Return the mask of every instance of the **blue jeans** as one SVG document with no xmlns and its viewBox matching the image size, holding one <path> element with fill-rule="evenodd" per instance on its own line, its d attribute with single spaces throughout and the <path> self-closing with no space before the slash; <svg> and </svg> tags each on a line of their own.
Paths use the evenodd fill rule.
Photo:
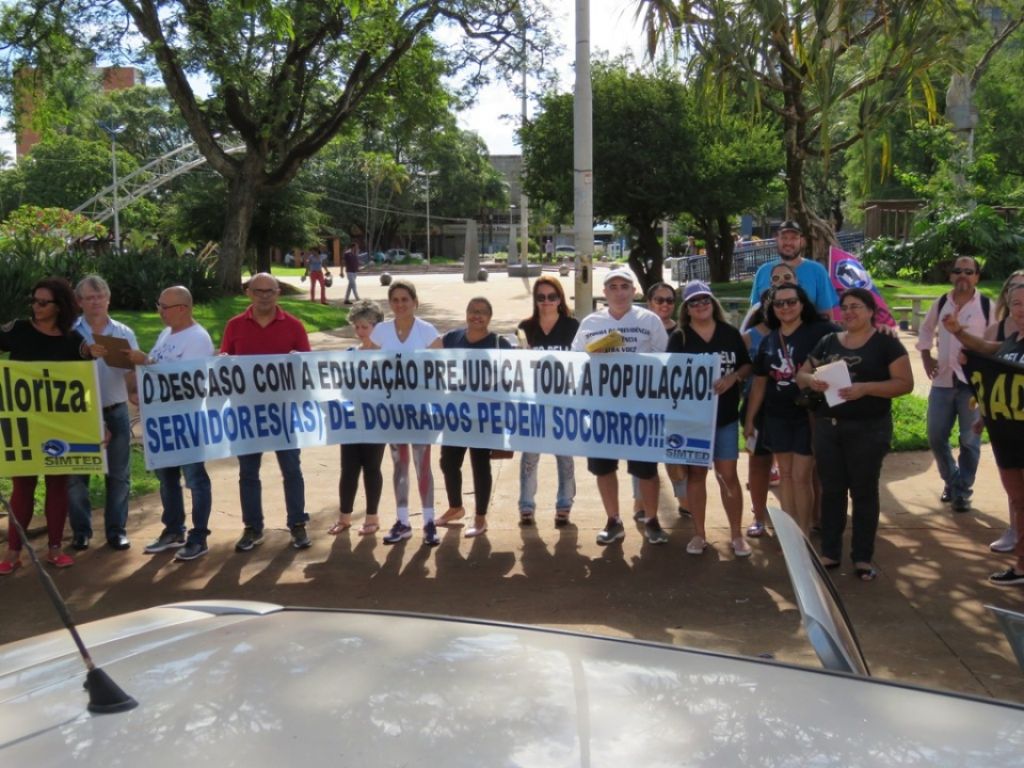
<svg viewBox="0 0 1024 768">
<path fill-rule="evenodd" d="M 283 449 L 275 452 L 283 480 L 288 529 L 307 523 L 308 516 L 305 512 L 304 481 L 301 470 L 300 449 Z M 252 528 L 258 532 L 262 532 L 264 525 L 260 471 L 262 454 L 239 455 L 239 482 L 241 506 L 244 525 Z"/>
<path fill-rule="evenodd" d="M 929 446 L 935 458 L 940 475 L 954 497 L 970 498 L 980 457 L 981 438 L 973 429 L 974 422 L 979 417 L 978 412 L 969 406 L 974 393 L 968 385 L 956 380 L 953 387 L 932 386 L 928 399 L 927 427 Z M 954 460 L 949 441 L 955 419 L 959 424 L 959 462 Z"/>
<path fill-rule="evenodd" d="M 188 536 L 190 540 L 205 541 L 210 532 L 208 527 L 212 506 L 211 481 L 203 463 L 199 462 L 176 467 L 159 468 L 155 472 L 160 482 L 160 495 L 163 508 L 162 521 L 165 530 L 183 534 L 186 530 L 184 500 L 180 479 L 184 474 L 186 487 L 190 490 L 192 498 L 192 529 Z"/>
<path fill-rule="evenodd" d="M 129 510 L 131 432 L 129 410 L 126 402 L 103 409 L 104 425 L 110 436 L 107 446 L 107 460 L 108 472 L 105 477 L 105 502 L 104 513 L 105 535 L 108 540 L 125 533 Z M 92 522 L 92 509 L 89 500 L 89 475 L 71 475 L 68 484 L 70 525 L 73 533 L 90 537 L 93 535 Z"/>
<path fill-rule="evenodd" d="M 520 496 L 518 504 L 520 512 L 535 512 L 536 508 L 535 498 L 538 486 L 538 479 L 537 472 L 540 453 L 524 452 L 521 454 L 520 471 Z M 555 506 L 555 510 L 571 510 L 574 501 L 576 490 L 574 470 L 574 459 L 570 456 L 555 456 L 557 471 L 557 488 Z"/>
</svg>

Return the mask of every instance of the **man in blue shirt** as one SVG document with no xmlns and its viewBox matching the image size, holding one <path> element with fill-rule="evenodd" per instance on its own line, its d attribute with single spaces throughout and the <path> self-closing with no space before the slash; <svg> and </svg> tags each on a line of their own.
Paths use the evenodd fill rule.
<svg viewBox="0 0 1024 768">
<path fill-rule="evenodd" d="M 799 223 L 788 219 L 781 224 L 776 239 L 777 247 L 781 261 L 789 265 L 795 272 L 799 286 L 806 292 L 820 314 L 827 316 L 838 303 L 838 297 L 825 267 L 815 261 L 803 258 L 802 254 L 805 243 Z M 756 273 L 752 288 L 750 301 L 752 305 L 758 303 L 763 292 L 771 287 L 771 270 L 780 261 L 774 260 L 762 265 Z"/>
<path fill-rule="evenodd" d="M 127 388 L 125 377 L 129 372 L 128 367 L 120 367 L 99 358 L 96 362 L 99 376 L 103 421 L 109 436 L 107 447 L 107 473 L 105 477 L 106 496 L 104 513 L 105 533 L 108 545 L 117 550 L 126 550 L 131 546 L 126 533 L 130 486 L 130 447 L 131 435 Z M 109 317 L 110 288 L 106 281 L 98 275 L 87 275 L 76 286 L 75 293 L 83 312 L 72 327 L 90 344 L 94 344 L 94 333 L 124 339 L 136 351 L 138 344 L 133 329 Z M 87 549 L 92 535 L 92 510 L 89 498 L 89 475 L 72 475 L 69 479 L 69 518 L 72 531 L 72 547 L 77 550 Z M 129 365 L 125 356 L 124 365 Z"/>
</svg>

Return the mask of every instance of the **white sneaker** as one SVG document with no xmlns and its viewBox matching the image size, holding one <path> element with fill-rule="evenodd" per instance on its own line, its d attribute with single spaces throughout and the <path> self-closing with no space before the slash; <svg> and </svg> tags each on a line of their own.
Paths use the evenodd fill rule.
<svg viewBox="0 0 1024 768">
<path fill-rule="evenodd" d="M 691 555 L 701 555 L 707 547 L 707 542 L 702 536 L 694 536 L 688 543 L 686 547 L 686 552 Z"/>
<path fill-rule="evenodd" d="M 1005 530 L 1003 534 L 995 541 L 988 545 L 991 551 L 999 553 L 1005 553 L 1012 552 L 1015 548 L 1017 536 L 1016 532 L 1011 528 Z"/>
<path fill-rule="evenodd" d="M 744 537 L 740 536 L 732 540 L 731 544 L 734 554 L 737 558 L 745 558 L 751 556 L 752 550 L 750 546 L 746 541 Z"/>
</svg>

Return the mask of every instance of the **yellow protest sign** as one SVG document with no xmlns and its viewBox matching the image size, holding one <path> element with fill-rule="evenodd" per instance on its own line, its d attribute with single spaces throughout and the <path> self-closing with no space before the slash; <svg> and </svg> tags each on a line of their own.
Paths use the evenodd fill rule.
<svg viewBox="0 0 1024 768">
<path fill-rule="evenodd" d="M 105 451 L 102 444 L 103 428 L 101 403 L 96 365 L 91 362 L 0 362 L 0 476 L 17 476 L 47 474 L 88 474 L 105 472 Z"/>
</svg>

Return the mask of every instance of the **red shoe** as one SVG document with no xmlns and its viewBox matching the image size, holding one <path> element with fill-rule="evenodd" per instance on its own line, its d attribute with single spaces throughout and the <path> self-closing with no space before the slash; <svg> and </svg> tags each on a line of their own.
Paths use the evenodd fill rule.
<svg viewBox="0 0 1024 768">
<path fill-rule="evenodd" d="M 16 570 L 21 567 L 22 564 L 20 560 L 8 561 L 0 561 L 0 575 L 11 575 Z"/>
<path fill-rule="evenodd" d="M 64 568 L 72 566 L 74 562 L 73 558 L 61 551 L 57 550 L 51 550 L 47 556 L 47 562 L 57 568 Z"/>
<path fill-rule="evenodd" d="M 770 471 L 769 482 L 769 487 L 775 487 L 779 486 L 781 482 L 781 478 L 779 470 L 777 466 L 773 464 Z"/>
</svg>

